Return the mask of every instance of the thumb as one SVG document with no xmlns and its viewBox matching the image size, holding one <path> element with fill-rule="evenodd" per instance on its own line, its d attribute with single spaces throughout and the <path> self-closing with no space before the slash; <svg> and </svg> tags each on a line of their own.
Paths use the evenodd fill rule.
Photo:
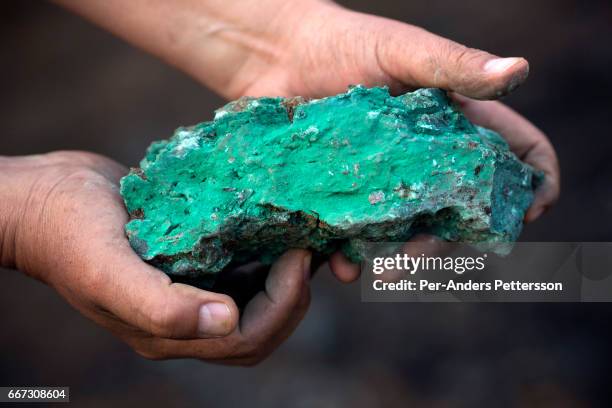
<svg viewBox="0 0 612 408">
<path fill-rule="evenodd" d="M 456 92 L 475 99 L 495 99 L 510 93 L 525 81 L 529 72 L 529 63 L 523 58 L 501 58 L 484 51 L 467 47 L 419 28 L 394 21 L 383 26 L 382 35 L 378 36 L 376 50 L 381 69 L 396 80 L 410 87 L 436 87 Z"/>
<path fill-rule="evenodd" d="M 131 249 L 127 243 L 120 250 L 109 255 L 101 263 L 99 253 L 95 265 L 102 265 L 96 270 L 84 271 L 91 281 L 87 286 L 91 288 L 90 298 L 98 307 L 108 311 L 125 323 L 155 337 L 181 339 L 218 337 L 228 335 L 236 328 L 239 315 L 238 310 L 232 299 L 228 296 L 202 290 L 185 284 L 173 283 L 167 275 L 143 262 Z"/>
</svg>

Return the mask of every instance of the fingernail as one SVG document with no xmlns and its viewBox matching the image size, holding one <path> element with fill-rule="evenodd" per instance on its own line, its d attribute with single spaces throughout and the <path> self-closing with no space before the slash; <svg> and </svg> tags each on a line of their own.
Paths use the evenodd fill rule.
<svg viewBox="0 0 612 408">
<path fill-rule="evenodd" d="M 514 65 L 522 59 L 520 58 L 513 57 L 511 58 L 498 58 L 487 61 L 484 66 L 484 70 L 491 73 L 500 73 L 506 71 L 510 67 Z"/>
<path fill-rule="evenodd" d="M 232 314 L 230 309 L 226 304 L 215 302 L 204 304 L 200 309 L 199 315 L 198 332 L 200 336 L 221 336 L 229 334 L 232 329 Z"/>
<path fill-rule="evenodd" d="M 303 264 L 304 278 L 306 282 L 309 282 L 311 277 L 311 268 L 310 270 L 312 255 L 310 252 L 303 258 Z"/>
</svg>

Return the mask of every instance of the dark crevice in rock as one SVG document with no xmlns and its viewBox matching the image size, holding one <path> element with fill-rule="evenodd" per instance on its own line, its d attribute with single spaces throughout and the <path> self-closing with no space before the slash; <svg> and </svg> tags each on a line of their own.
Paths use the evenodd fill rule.
<svg viewBox="0 0 612 408">
<path fill-rule="evenodd" d="M 294 116 L 294 114 L 296 107 L 307 102 L 307 99 L 298 96 L 298 97 L 289 98 L 285 99 L 282 103 L 283 107 L 286 109 L 289 122 L 293 122 Z"/>
</svg>

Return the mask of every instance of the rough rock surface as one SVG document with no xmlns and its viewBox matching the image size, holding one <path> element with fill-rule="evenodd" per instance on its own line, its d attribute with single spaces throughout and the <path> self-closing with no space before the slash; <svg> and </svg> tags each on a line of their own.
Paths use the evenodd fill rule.
<svg viewBox="0 0 612 408">
<path fill-rule="evenodd" d="M 533 189 L 540 176 L 516 157 L 497 133 L 473 125 L 450 104 L 444 92 L 436 89 L 424 89 L 396 97 L 390 96 L 386 88 L 367 88 L 356 86 L 337 96 L 316 100 L 272 98 L 243 98 L 217 110 L 214 121 L 178 129 L 170 140 L 153 143 L 139 167 L 122 179 L 121 191 L 132 220 L 125 226 L 131 245 L 142 258 L 172 275 L 195 277 L 219 272 L 231 262 L 241 263 L 253 260 L 270 262 L 289 247 L 310 248 L 325 253 L 341 248 L 352 260 L 358 260 L 363 243 L 369 241 L 402 241 L 421 231 L 432 232 L 447 240 L 482 243 L 515 241 L 520 232 L 523 217 L 533 198 Z"/>
</svg>

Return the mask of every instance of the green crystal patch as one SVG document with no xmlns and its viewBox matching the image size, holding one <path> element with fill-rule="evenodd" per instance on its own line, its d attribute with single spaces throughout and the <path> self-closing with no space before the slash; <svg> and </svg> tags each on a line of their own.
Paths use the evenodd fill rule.
<svg viewBox="0 0 612 408">
<path fill-rule="evenodd" d="M 360 260 L 364 241 L 405 241 L 418 232 L 430 232 L 446 240 L 479 243 L 512 242 L 519 236 L 525 211 L 533 200 L 533 190 L 541 176 L 510 152 L 506 143 L 497 133 L 471 124 L 449 101 L 442 90 L 423 89 L 393 98 L 386 89 L 357 86 L 337 96 L 307 101 L 301 98 L 241 98 L 216 111 L 214 120 L 186 128 L 179 128 L 169 140 L 152 143 L 139 167 L 121 180 L 121 192 L 132 219 L 125 227 L 132 247 L 146 261 L 172 275 L 200 277 L 219 272 L 231 262 L 240 263 L 257 260 L 269 263 L 290 247 L 308 248 L 327 254 L 341 248 L 352 260 Z"/>
</svg>

